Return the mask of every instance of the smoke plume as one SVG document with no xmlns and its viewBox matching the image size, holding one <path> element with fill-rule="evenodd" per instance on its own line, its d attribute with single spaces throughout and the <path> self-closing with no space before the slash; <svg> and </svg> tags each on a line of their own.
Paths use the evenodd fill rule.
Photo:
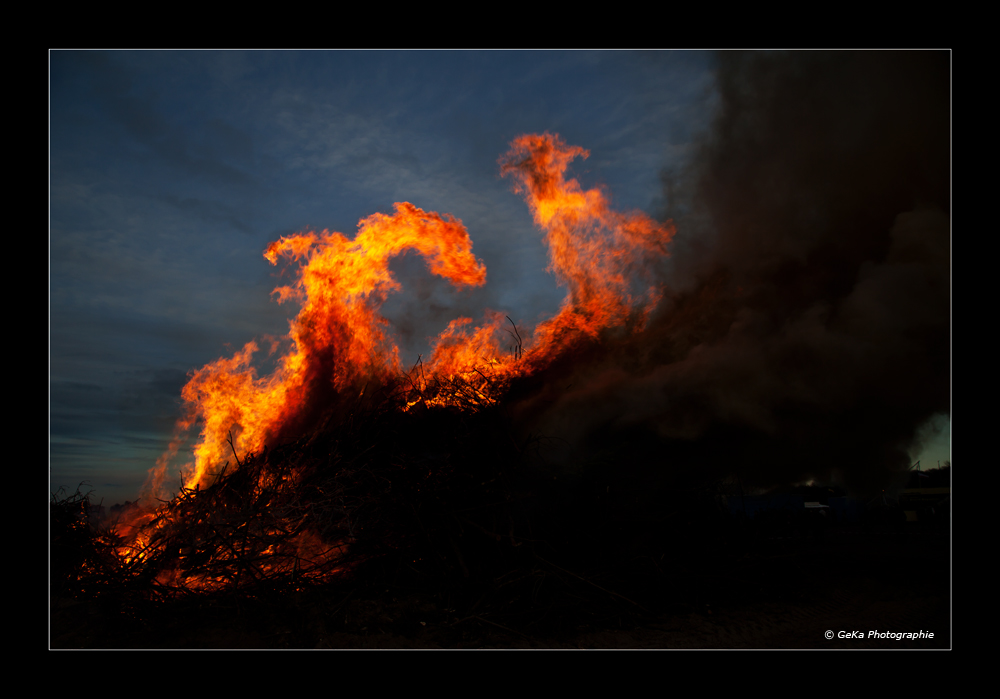
<svg viewBox="0 0 1000 699">
<path fill-rule="evenodd" d="M 718 110 L 688 170 L 665 177 L 669 212 L 677 227 L 669 261 L 661 269 L 667 294 L 643 331 L 627 338 L 609 335 L 521 386 L 516 416 L 523 431 L 549 438 L 549 457 L 570 466 L 609 456 L 666 472 L 733 473 L 759 486 L 833 477 L 855 491 L 880 487 L 906 466 L 921 424 L 950 406 L 950 55 L 946 52 L 813 52 L 805 53 L 724 53 L 718 57 Z"/>
</svg>

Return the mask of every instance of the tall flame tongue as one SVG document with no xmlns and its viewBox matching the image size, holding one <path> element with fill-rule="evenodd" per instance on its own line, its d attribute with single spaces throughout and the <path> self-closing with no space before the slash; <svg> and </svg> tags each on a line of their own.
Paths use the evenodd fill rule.
<svg viewBox="0 0 1000 699">
<path fill-rule="evenodd" d="M 308 425 L 312 411 L 368 379 L 384 379 L 399 371 L 398 349 L 386 332 L 386 321 L 377 312 L 388 293 L 400 288 L 387 267 L 390 258 L 411 249 L 424 256 L 432 273 L 446 278 L 459 287 L 485 284 L 486 267 L 472 255 L 469 235 L 459 219 L 424 211 L 408 203 L 396 203 L 394 215 L 375 214 L 359 222 L 359 231 L 353 242 L 337 232 L 307 233 L 285 237 L 269 246 L 263 255 L 274 265 L 280 256 L 305 261 L 294 285 L 276 288 L 279 303 L 294 298 L 304 303 L 290 330 L 291 351 L 280 359 L 278 369 L 269 377 L 257 378 L 250 360 L 259 347 L 252 341 L 231 359 L 223 358 L 195 372 L 181 394 L 204 423 L 201 443 L 195 448 L 196 464 L 186 479 L 187 488 L 200 484 L 212 467 L 220 464 L 231 454 L 226 450 L 258 451 L 268 439 L 278 439 Z M 241 429 L 234 446 L 228 444 L 234 424 Z"/>
<path fill-rule="evenodd" d="M 258 377 L 251 362 L 259 346 L 252 341 L 231 358 L 222 358 L 195 372 L 182 392 L 190 413 L 178 425 L 185 430 L 199 420 L 204 424 L 193 467 L 186 474 L 185 487 L 196 487 L 233 454 L 260 450 L 264 444 L 290 440 L 314 425 L 320 411 L 338 403 L 338 396 L 355 395 L 367 381 L 384 381 L 400 374 L 398 349 L 387 331 L 387 322 L 378 312 L 388 293 L 400 289 L 388 268 L 389 258 L 413 249 L 425 257 L 431 272 L 448 279 L 457 287 L 483 285 L 487 276 L 484 264 L 472 255 L 469 235 L 459 219 L 424 211 L 408 203 L 396 203 L 394 215 L 375 214 L 361 221 L 354 241 L 337 232 L 306 233 L 285 237 L 271 244 L 263 255 L 274 265 L 280 257 L 302 262 L 295 284 L 275 289 L 279 302 L 297 300 L 303 305 L 289 332 L 290 349 L 270 376 Z M 556 134 L 523 135 L 512 142 L 510 151 L 500 159 L 502 175 L 513 177 L 516 191 L 525 195 L 537 224 L 545 231 L 552 271 L 569 292 L 558 315 L 539 325 L 523 347 L 525 362 L 505 352 L 501 340 L 504 315 L 487 311 L 487 323 L 475 328 L 467 317 L 454 320 L 436 340 L 430 360 L 423 369 L 423 380 L 446 380 L 460 374 L 501 377 L 534 371 L 556 358 L 576 341 L 645 317 L 659 299 L 658 287 L 648 283 L 650 261 L 663 257 L 675 230 L 671 224 L 660 225 L 641 213 L 622 214 L 611 210 L 604 194 L 598 189 L 583 190 L 577 180 L 564 178 L 570 161 L 590 155 L 585 149 L 566 145 Z M 427 403 L 448 404 L 439 397 Z"/>
<path fill-rule="evenodd" d="M 534 361 L 552 360 L 579 336 L 597 337 L 602 330 L 623 325 L 638 311 L 640 324 L 660 299 L 658 285 L 642 286 L 650 277 L 649 263 L 667 255 L 668 244 L 676 231 L 671 223 L 659 224 L 640 212 L 624 214 L 612 211 L 604 194 L 598 189 L 583 190 L 576 179 L 565 180 L 565 172 L 570 162 L 577 157 L 589 158 L 589 152 L 579 147 L 567 146 L 558 136 L 547 134 L 525 135 L 514 140 L 508 153 L 500 159 L 502 174 L 514 177 L 516 191 L 525 195 L 536 222 L 545 232 L 551 261 L 549 269 L 569 291 L 559 313 L 536 329 Z"/>
</svg>

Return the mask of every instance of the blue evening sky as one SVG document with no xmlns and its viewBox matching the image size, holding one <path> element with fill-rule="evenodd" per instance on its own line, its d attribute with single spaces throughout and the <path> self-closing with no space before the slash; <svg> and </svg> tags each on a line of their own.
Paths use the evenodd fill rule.
<svg viewBox="0 0 1000 699">
<path fill-rule="evenodd" d="M 54 51 L 50 53 L 50 489 L 87 482 L 106 505 L 135 498 L 146 474 L 170 439 L 186 374 L 264 334 L 283 334 L 296 307 L 275 304 L 270 295 L 280 273 L 261 256 L 268 243 L 294 231 L 329 229 L 353 235 L 359 219 L 403 201 L 462 219 L 489 274 L 486 287 L 460 293 L 424 272 L 422 263 L 407 256 L 393 264 L 405 289 L 384 310 L 396 325 L 404 363 L 427 351 L 427 339 L 462 314 L 479 320 L 485 307 L 503 311 L 527 326 L 557 309 L 563 294 L 545 270 L 548 261 L 527 207 L 498 174 L 497 159 L 519 134 L 548 131 L 591 151 L 590 159 L 574 162 L 573 174 L 586 186 L 604 185 L 618 209 L 639 209 L 658 217 L 664 206 L 661 173 L 678 170 L 710 122 L 713 90 L 712 55 L 704 52 L 626 51 Z M 949 458 L 947 442 L 938 439 L 922 466 Z"/>
</svg>

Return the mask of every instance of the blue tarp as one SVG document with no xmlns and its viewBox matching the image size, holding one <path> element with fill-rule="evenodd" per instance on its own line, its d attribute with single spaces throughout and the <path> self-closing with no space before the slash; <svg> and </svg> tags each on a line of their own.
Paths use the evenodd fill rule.
<svg viewBox="0 0 1000 699">
<path fill-rule="evenodd" d="M 853 498 L 844 496 L 845 497 L 833 497 L 829 498 L 829 505 L 835 512 L 837 516 L 836 521 L 843 523 L 856 523 L 862 520 L 865 510 L 865 505 L 861 502 Z"/>
<path fill-rule="evenodd" d="M 728 501 L 729 512 L 741 514 L 745 512 L 747 517 L 752 519 L 760 512 L 772 510 L 804 510 L 804 497 L 800 495 L 786 494 L 776 494 L 772 495 L 731 496 Z"/>
</svg>

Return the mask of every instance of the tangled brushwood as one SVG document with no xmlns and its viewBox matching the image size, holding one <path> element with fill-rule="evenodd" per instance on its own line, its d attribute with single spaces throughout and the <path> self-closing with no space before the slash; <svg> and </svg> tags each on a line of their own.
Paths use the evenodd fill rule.
<svg viewBox="0 0 1000 699">
<path fill-rule="evenodd" d="M 523 196 L 549 255 L 549 270 L 567 293 L 557 313 L 531 327 L 498 311 L 485 311 L 483 321 L 454 317 L 409 373 L 381 307 L 400 288 L 391 261 L 411 252 L 457 290 L 485 285 L 486 270 L 461 219 L 403 202 L 361 220 L 353 237 L 334 231 L 303 231 L 270 243 L 263 257 L 284 269 L 276 299 L 300 305 L 286 337 L 274 338 L 265 362 L 255 341 L 190 373 L 176 437 L 151 474 L 152 507 L 135 509 L 104 528 L 88 522 L 88 499 L 80 493 L 52 500 L 52 589 L 60 599 L 109 599 L 116 609 L 234 595 L 238 606 L 324 586 L 322 597 L 342 599 L 358 590 L 433 592 L 442 609 L 522 635 L 548 613 L 578 625 L 584 599 L 620 628 L 624 613 L 678 600 L 700 606 L 706 586 L 716 585 L 731 602 L 745 592 L 804 588 L 838 568 L 820 557 L 812 570 L 793 563 L 735 581 L 750 537 L 778 556 L 801 522 L 736 522 L 722 504 L 750 489 L 810 482 L 838 484 L 869 502 L 906 471 L 925 424 L 947 415 L 951 404 L 950 54 L 935 52 L 724 54 L 719 60 L 717 117 L 668 191 L 670 222 L 616 209 L 606 188 L 583 186 L 569 171 L 588 152 L 549 133 L 518 136 L 498 165 Z M 191 444 L 179 493 L 161 488 L 184 444 Z M 845 559 L 843 570 L 869 570 Z"/>
<path fill-rule="evenodd" d="M 459 219 L 398 202 L 393 214 L 375 214 L 362 220 L 353 241 L 337 232 L 295 234 L 272 243 L 263 254 L 270 263 L 295 263 L 294 283 L 274 290 L 280 300 L 302 303 L 272 374 L 259 377 L 253 358 L 258 349 L 255 342 L 192 373 L 182 392 L 187 412 L 178 422 L 179 435 L 198 425 L 201 433 L 179 493 L 167 500 L 160 485 L 181 438 L 176 439 L 150 476 L 158 482 L 147 491 L 163 498 L 161 506 L 134 511 L 100 535 L 103 554 L 63 583 L 90 586 L 89 576 L 119 579 L 115 586 L 157 598 L 206 591 L 299 587 L 345 574 L 364 563 L 398 551 L 396 568 L 417 571 L 431 564 L 471 576 L 478 556 L 457 542 L 469 530 L 494 545 L 506 539 L 513 550 L 534 537 L 519 509 L 533 481 L 544 481 L 545 468 L 533 468 L 527 481 L 517 473 L 526 463 L 530 436 L 515 437 L 503 405 L 513 382 L 532 382 L 581 346 L 641 330 L 663 294 L 652 274 L 655 261 L 665 256 L 675 228 L 638 212 L 616 213 L 601 189 L 586 190 L 565 174 L 570 161 L 589 154 L 551 134 L 519 136 L 501 161 L 501 171 L 526 198 L 550 250 L 553 271 L 569 292 L 558 315 L 538 325 L 525 341 L 511 318 L 489 310 L 481 326 L 458 317 L 436 338 L 429 360 L 404 373 L 398 351 L 379 309 L 387 294 L 399 288 L 388 266 L 390 259 L 413 249 L 425 258 L 429 271 L 462 288 L 485 284 L 486 266 L 472 254 L 472 239 Z"/>
<path fill-rule="evenodd" d="M 419 390 L 415 382 L 402 380 L 363 392 L 345 417 L 289 444 L 245 455 L 235 454 L 207 487 L 182 488 L 175 498 L 146 513 L 134 511 L 104 525 L 88 523 L 86 495 L 52 498 L 53 570 L 56 593 L 73 596 L 121 595 L 150 601 L 221 590 L 248 594 L 297 589 L 347 576 L 364 564 L 378 560 L 383 573 L 388 565 L 396 572 L 427 574 L 429 566 L 467 577 L 478 556 L 456 540 L 467 530 L 494 544 L 506 538 L 516 548 L 525 532 L 515 530 L 519 466 L 528 458 L 507 431 L 502 407 L 490 404 L 502 386 L 477 373 L 474 381 L 457 377 Z M 425 400 L 439 401 L 446 391 L 448 406 L 427 408 Z"/>
<path fill-rule="evenodd" d="M 267 600 L 272 606 L 311 590 L 335 600 L 352 589 L 381 594 L 386 589 L 415 591 L 507 627 L 522 627 L 554 613 L 576 624 L 583 608 L 606 615 L 642 614 L 664 574 L 662 558 L 667 546 L 674 556 L 715 550 L 705 545 L 718 534 L 718 502 L 710 488 L 690 489 L 686 500 L 662 497 L 663 489 L 635 481 L 626 488 L 627 464 L 617 472 L 618 481 L 607 481 L 608 470 L 572 475 L 549 467 L 539 453 L 540 439 L 515 439 L 503 394 L 513 388 L 477 374 L 423 387 L 406 379 L 365 390 L 348 412 L 294 442 L 235 458 L 205 487 L 188 488 L 131 524 L 88 524 L 86 496 L 53 499 L 53 591 L 59 599 L 105 600 L 117 617 L 123 611 L 145 619 L 186 601 Z M 685 542 L 676 536 L 689 527 Z"/>
</svg>

